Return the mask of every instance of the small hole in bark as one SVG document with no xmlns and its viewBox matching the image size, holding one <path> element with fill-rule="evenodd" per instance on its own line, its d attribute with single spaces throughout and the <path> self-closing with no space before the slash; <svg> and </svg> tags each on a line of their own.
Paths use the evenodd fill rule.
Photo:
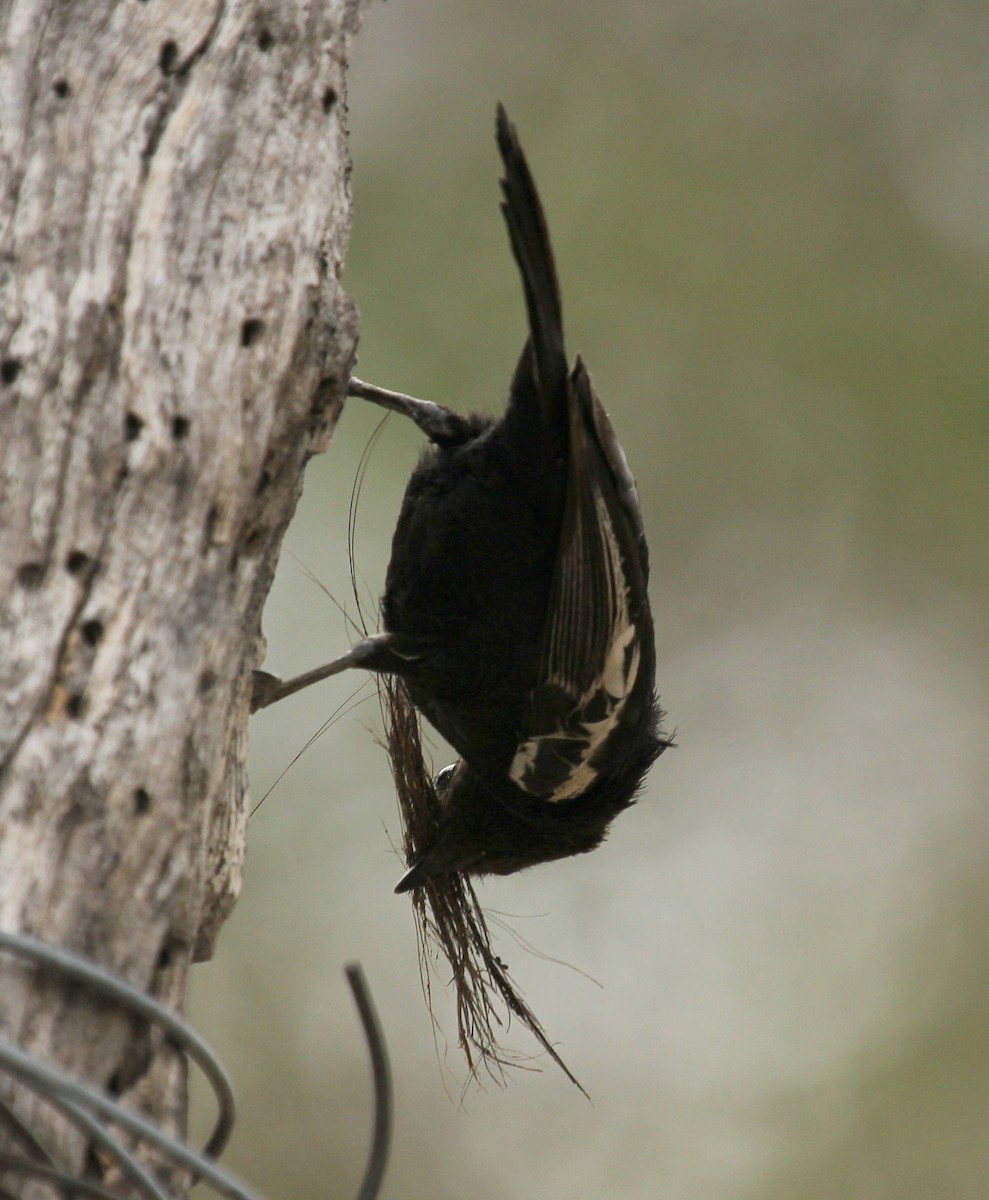
<svg viewBox="0 0 989 1200">
<path fill-rule="evenodd" d="M 143 419 L 135 413 L 130 411 L 126 414 L 125 421 L 125 436 L 127 441 L 134 441 L 139 437 L 143 429 L 144 423 Z"/>
<path fill-rule="evenodd" d="M 69 573 L 77 576 L 84 572 L 89 566 L 91 562 L 90 556 L 80 550 L 73 550 L 67 557 L 65 565 Z"/>
<path fill-rule="evenodd" d="M 20 360 L 12 357 L 3 359 L 0 363 L 0 379 L 5 385 L 9 385 L 15 382 L 20 372 L 22 364 Z"/>
<path fill-rule="evenodd" d="M 28 590 L 33 590 L 40 586 L 45 576 L 45 566 L 40 563 L 29 562 L 21 565 L 17 573 L 17 581 L 20 586 Z"/>
<path fill-rule="evenodd" d="M 272 479 L 271 473 L 267 469 L 263 469 L 260 474 L 255 490 L 255 495 L 260 495 L 267 490 L 271 483 Z"/>
<path fill-rule="evenodd" d="M 329 376 L 321 379 L 315 389 L 310 407 L 310 415 L 316 418 L 321 418 L 325 413 L 328 406 L 337 393 L 338 383 L 334 377 Z"/>
<path fill-rule="evenodd" d="M 81 632 L 84 640 L 91 646 L 95 646 L 101 641 L 104 631 L 104 627 L 102 622 L 96 619 L 92 619 L 85 622 L 81 627 Z"/>
<path fill-rule="evenodd" d="M 190 420 L 183 416 L 177 416 L 172 419 L 171 426 L 172 437 L 177 441 L 185 439 L 189 432 L 190 426 Z"/>
<path fill-rule="evenodd" d="M 67 80 L 60 78 L 53 83 L 53 90 L 56 96 L 60 99 L 64 99 L 69 96 L 71 89 Z"/>
<path fill-rule="evenodd" d="M 241 333 L 241 346 L 248 347 L 255 343 L 260 337 L 264 328 L 264 322 L 256 318 L 252 318 L 242 322 Z"/>
<path fill-rule="evenodd" d="M 170 966 L 173 958 L 173 948 L 172 943 L 166 942 L 162 947 L 158 956 L 156 965 L 158 970 L 165 970 Z"/>
<path fill-rule="evenodd" d="M 244 540 L 242 547 L 242 551 L 247 557 L 251 557 L 259 552 L 265 543 L 267 532 L 266 528 L 262 526 L 256 526 L 249 532 Z"/>
<path fill-rule="evenodd" d="M 214 536 L 216 528 L 221 516 L 221 510 L 218 505 L 214 504 L 208 510 L 204 526 L 203 537 L 203 546 L 202 553 L 207 553 L 214 543 Z"/>
<path fill-rule="evenodd" d="M 257 44 L 259 49 L 263 52 L 267 52 L 274 44 L 274 37 L 267 28 L 260 31 L 257 37 Z"/>
<path fill-rule="evenodd" d="M 174 72 L 178 56 L 178 44 L 173 40 L 167 40 L 161 45 L 159 57 L 159 67 L 163 75 L 169 76 Z"/>
<path fill-rule="evenodd" d="M 65 711 L 70 718 L 77 720 L 81 718 L 85 713 L 86 703 L 84 694 L 80 693 L 73 693 L 68 698 Z"/>
<path fill-rule="evenodd" d="M 137 816 L 145 815 L 150 809 L 152 802 L 151 794 L 141 786 L 134 791 L 133 797 L 134 811 Z"/>
<path fill-rule="evenodd" d="M 200 694 L 207 694 L 215 687 L 217 680 L 217 674 L 211 669 L 206 669 L 201 674 L 198 681 L 198 690 Z"/>
<path fill-rule="evenodd" d="M 331 87 L 327 87 L 324 91 L 322 97 L 322 106 L 324 113 L 330 113 L 336 104 L 338 98 L 335 89 Z"/>
</svg>

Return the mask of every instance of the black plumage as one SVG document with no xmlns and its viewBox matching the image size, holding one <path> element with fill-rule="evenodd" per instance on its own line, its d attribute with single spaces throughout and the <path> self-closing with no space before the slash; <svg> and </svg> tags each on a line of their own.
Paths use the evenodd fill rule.
<svg viewBox="0 0 989 1200">
<path fill-rule="evenodd" d="M 637 493 L 624 456 L 579 356 L 571 370 L 566 359 L 558 283 L 543 212 L 514 128 L 499 105 L 496 136 L 504 167 L 502 207 L 523 284 L 529 328 L 502 419 L 466 415 L 352 380 L 350 392 L 407 414 L 431 439 L 409 481 L 394 535 L 382 609 L 384 632 L 364 641 L 340 660 L 287 685 L 260 686 L 260 704 L 348 666 L 401 675 L 414 703 L 462 757 L 436 780 L 445 815 L 436 838 L 396 889 L 409 890 L 438 872 L 505 873 L 595 848 L 615 815 L 631 804 L 649 767 L 666 746 L 655 691 L 654 634 L 647 593 L 648 557 Z"/>
</svg>

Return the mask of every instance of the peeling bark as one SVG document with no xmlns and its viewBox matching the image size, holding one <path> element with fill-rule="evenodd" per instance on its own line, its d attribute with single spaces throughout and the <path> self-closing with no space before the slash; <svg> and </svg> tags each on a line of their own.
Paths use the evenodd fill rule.
<svg viewBox="0 0 989 1200">
<path fill-rule="evenodd" d="M 0 925 L 82 953 L 181 1011 L 189 963 L 208 957 L 240 886 L 246 819 L 245 755 L 251 672 L 261 657 L 260 615 L 308 457 L 328 444 L 353 356 L 357 317 L 338 280 L 350 226 L 344 71 L 362 0 L 143 3 L 136 0 L 12 0 L 0 17 Z M 0 956 L 0 1034 L 81 1077 L 133 1098 L 155 1119 L 181 1130 L 185 1108 L 182 1064 L 126 1017 L 36 971 Z M 87 1153 L 81 1138 L 6 1083 L 2 1094 L 56 1152 L 78 1168 Z"/>
</svg>

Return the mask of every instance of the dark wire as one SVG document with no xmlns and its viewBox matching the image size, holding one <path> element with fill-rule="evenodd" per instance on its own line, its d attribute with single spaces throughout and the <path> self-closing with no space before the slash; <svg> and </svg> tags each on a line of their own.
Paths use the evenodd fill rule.
<svg viewBox="0 0 989 1200">
<path fill-rule="evenodd" d="M 168 1200 L 168 1196 L 124 1147 L 94 1118 L 85 1110 L 91 1109 L 108 1121 L 122 1126 L 207 1182 L 220 1194 L 236 1200 L 257 1200 L 255 1194 L 228 1173 L 217 1168 L 212 1161 L 187 1147 L 149 1122 L 126 1109 L 107 1094 L 81 1083 L 64 1073 L 47 1066 L 9 1044 L 0 1044 L 0 1063 L 10 1072 L 23 1080 L 39 1093 L 57 1101 L 62 1112 L 71 1120 L 84 1126 L 88 1134 L 121 1161 L 137 1186 L 153 1200 Z"/>
<path fill-rule="evenodd" d="M 51 947 L 25 935 L 14 935 L 0 931 L 0 951 L 20 955 L 82 983 L 166 1030 L 171 1041 L 201 1067 L 214 1092 L 218 1107 L 217 1121 L 203 1151 L 198 1153 L 119 1104 L 113 1097 L 35 1059 L 13 1044 L 0 1039 L 0 1066 L 57 1107 L 58 1111 L 119 1164 L 121 1170 L 144 1200 L 170 1200 L 167 1194 L 133 1153 L 107 1128 L 105 1122 L 125 1129 L 192 1173 L 193 1182 L 202 1181 L 230 1200 L 260 1200 L 255 1193 L 213 1161 L 228 1141 L 235 1117 L 232 1085 L 218 1058 L 198 1034 L 157 1001 L 102 968 L 67 951 Z M 349 964 L 346 972 L 368 1043 L 374 1082 L 374 1131 L 364 1179 L 357 1200 L 375 1200 L 383 1178 L 389 1151 L 392 1123 L 392 1091 L 386 1048 L 364 975 L 358 964 Z M 33 1161 L 0 1151 L 0 1171 L 28 1175 L 59 1187 L 64 1195 L 104 1200 L 119 1200 L 119 1194 L 61 1171 L 46 1148 L 19 1116 L 0 1100 L 0 1112 L 39 1157 Z M 7 1189 L 0 1184 L 0 1200 L 13 1200 Z"/>
<path fill-rule="evenodd" d="M 393 1121 L 393 1100 L 391 1076 L 384 1038 L 363 971 L 359 963 L 346 964 L 345 971 L 361 1021 L 371 1060 L 374 1094 L 374 1116 L 372 1140 L 364 1177 L 356 1200 L 375 1200 L 382 1183 L 389 1155 Z"/>
<path fill-rule="evenodd" d="M 19 1159 L 13 1155 L 0 1151 L 0 1171 L 25 1174 L 54 1184 L 74 1197 L 82 1197 L 88 1200 L 119 1200 L 119 1196 L 98 1185 L 80 1180 L 52 1167 Z M 3 1188 L 0 1192 L 0 1198 L 17 1200 Z"/>
<path fill-rule="evenodd" d="M 12 935 L 0 930 L 0 948 L 55 968 L 65 977 L 78 980 L 130 1010 L 163 1027 L 174 1041 L 201 1068 L 215 1094 L 218 1110 L 215 1126 L 202 1151 L 205 1156 L 217 1158 L 227 1145 L 235 1120 L 235 1104 L 232 1084 L 224 1068 L 208 1044 L 184 1022 L 156 1000 L 99 966 L 62 949 L 50 946 L 26 935 Z"/>
</svg>

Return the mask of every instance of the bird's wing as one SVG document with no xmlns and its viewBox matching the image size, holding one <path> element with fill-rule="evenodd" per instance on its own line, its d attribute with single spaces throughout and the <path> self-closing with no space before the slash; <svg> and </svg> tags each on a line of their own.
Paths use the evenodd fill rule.
<svg viewBox="0 0 989 1200">
<path fill-rule="evenodd" d="M 652 664 L 652 632 L 646 587 L 648 569 L 641 517 L 635 485 L 608 418 L 594 392 L 580 359 L 569 379 L 570 423 L 567 484 L 559 545 L 542 644 L 538 682 L 531 695 L 527 722 L 508 773 L 514 783 L 529 794 L 550 801 L 571 799 L 587 790 L 596 779 L 594 757 L 611 735 L 642 668 L 645 649 Z"/>
</svg>

